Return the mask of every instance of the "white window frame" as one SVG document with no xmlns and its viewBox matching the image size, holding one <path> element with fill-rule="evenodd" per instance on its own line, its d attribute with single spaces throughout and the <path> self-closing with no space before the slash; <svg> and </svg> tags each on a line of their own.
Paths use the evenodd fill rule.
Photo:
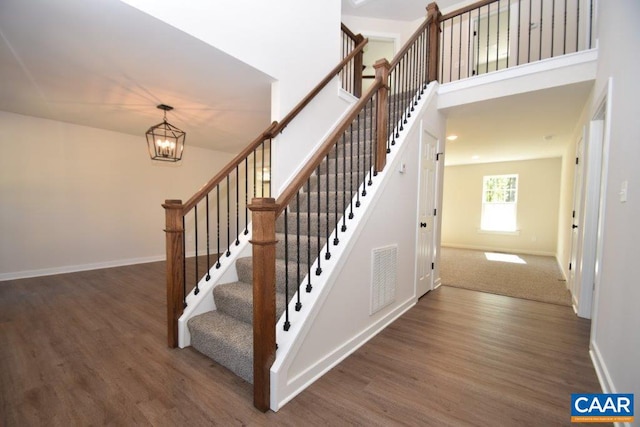
<svg viewBox="0 0 640 427">
<path fill-rule="evenodd" d="M 517 215 L 518 193 L 518 184 L 519 178 L 518 174 L 506 174 L 502 175 L 483 175 L 482 200 L 481 219 L 480 232 L 501 233 L 517 233 Z M 487 183 L 491 180 L 498 178 L 515 178 L 515 188 L 501 188 L 505 191 L 514 191 L 513 201 L 507 201 L 491 202 L 487 201 Z M 500 215 L 499 219 L 494 218 L 495 215 Z"/>
</svg>

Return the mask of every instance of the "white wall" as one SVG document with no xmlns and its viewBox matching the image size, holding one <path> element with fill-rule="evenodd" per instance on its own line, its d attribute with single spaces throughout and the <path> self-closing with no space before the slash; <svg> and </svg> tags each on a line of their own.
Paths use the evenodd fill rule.
<svg viewBox="0 0 640 427">
<path fill-rule="evenodd" d="M 560 158 L 453 166 L 445 166 L 442 218 L 442 244 L 446 246 L 486 250 L 507 251 L 554 256 L 557 244 L 561 162 Z M 483 175 L 519 174 L 517 218 L 518 235 L 479 233 L 481 219 Z"/>
<path fill-rule="evenodd" d="M 165 199 L 187 199 L 230 159 L 231 155 L 186 145 L 183 159 L 178 165 L 150 161 L 144 135 L 135 136 L 0 111 L 0 127 L 2 134 L 0 165 L 0 237 L 0 280 L 165 259 L 164 210 L 161 206 Z"/>
<path fill-rule="evenodd" d="M 638 101 L 640 94 L 637 72 L 640 67 L 640 56 L 633 54 L 640 45 L 640 32 L 637 28 L 637 22 L 640 17 L 640 3 L 635 0 L 621 0 L 613 2 L 599 2 L 599 56 L 595 95 L 595 100 L 605 90 L 609 77 L 613 79 L 613 94 L 607 101 L 611 106 L 610 124 L 607 185 L 605 195 L 605 214 L 602 233 L 603 251 L 592 324 L 592 353 L 606 391 L 635 393 L 636 425 L 640 424 L 638 413 L 640 406 L 640 328 L 640 310 L 638 306 L 640 299 L 640 281 L 637 270 L 640 236 L 638 221 L 640 217 L 640 170 L 638 163 L 640 156 L 640 122 L 638 118 Z M 628 202 L 621 203 L 619 193 L 623 180 L 629 183 Z M 596 100 L 592 108 L 597 109 Z"/>
<path fill-rule="evenodd" d="M 272 87 L 272 120 L 281 120 L 340 60 L 340 35 L 341 8 L 339 0 L 328 0 L 317 2 L 290 0 L 240 0 L 228 2 L 176 2 L 172 0 L 122 0 L 127 3 L 192 35 L 268 74 L 277 80 Z M 324 94 L 315 103 L 306 117 L 299 117 L 279 136 L 274 144 L 274 170 L 272 182 L 275 195 L 309 153 L 321 140 L 329 128 L 352 103 L 338 98 L 339 81 L 335 79 Z"/>
</svg>

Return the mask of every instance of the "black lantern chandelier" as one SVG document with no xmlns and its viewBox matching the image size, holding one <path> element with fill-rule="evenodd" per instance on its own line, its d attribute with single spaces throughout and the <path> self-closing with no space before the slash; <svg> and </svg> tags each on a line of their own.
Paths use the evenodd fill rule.
<svg viewBox="0 0 640 427">
<path fill-rule="evenodd" d="M 174 108 L 166 104 L 161 104 L 156 107 L 164 111 L 164 117 L 163 122 L 148 129 L 146 136 L 149 153 L 152 160 L 175 162 L 181 160 L 186 136 L 185 132 L 167 122 L 166 113 Z"/>
</svg>

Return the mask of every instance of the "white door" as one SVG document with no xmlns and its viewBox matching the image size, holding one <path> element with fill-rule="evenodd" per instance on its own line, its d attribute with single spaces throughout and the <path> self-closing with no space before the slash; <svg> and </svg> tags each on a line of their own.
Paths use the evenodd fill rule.
<svg viewBox="0 0 640 427">
<path fill-rule="evenodd" d="M 568 286 L 572 296 L 577 300 L 576 272 L 578 268 L 578 262 L 580 258 L 579 249 L 579 238 L 580 220 L 582 212 L 581 208 L 583 177 L 583 140 L 581 137 L 576 146 L 576 162 L 574 174 L 573 208 L 572 215 L 571 251 L 569 269 L 569 275 Z"/>
<path fill-rule="evenodd" d="M 426 131 L 422 133 L 420 152 L 420 176 L 418 210 L 418 222 L 417 275 L 417 281 L 416 290 L 418 298 L 423 295 L 433 288 L 434 236 L 434 224 L 436 192 L 436 159 L 437 139 Z"/>
</svg>

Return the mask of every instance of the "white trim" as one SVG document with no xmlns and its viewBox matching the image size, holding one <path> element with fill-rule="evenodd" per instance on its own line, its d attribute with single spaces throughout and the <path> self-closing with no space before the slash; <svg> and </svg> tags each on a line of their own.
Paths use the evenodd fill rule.
<svg viewBox="0 0 640 427">
<path fill-rule="evenodd" d="M 157 255 L 155 256 L 134 258 L 94 263 L 56 267 L 32 270 L 26 270 L 17 272 L 3 273 L 0 274 L 0 282 L 4 281 L 61 274 L 101 269 L 140 264 L 162 261 L 166 260 L 166 255 Z"/>
</svg>

